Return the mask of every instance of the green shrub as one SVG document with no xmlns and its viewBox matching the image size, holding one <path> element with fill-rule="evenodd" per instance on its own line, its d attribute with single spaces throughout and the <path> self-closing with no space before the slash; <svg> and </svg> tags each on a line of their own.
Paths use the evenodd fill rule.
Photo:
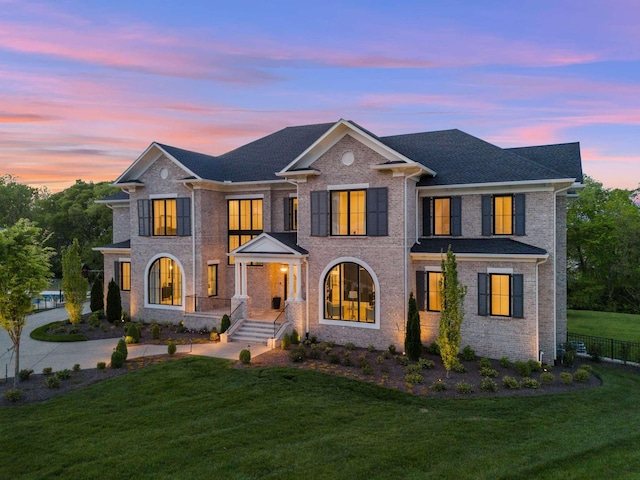
<svg viewBox="0 0 640 480">
<path fill-rule="evenodd" d="M 542 366 L 540 362 L 532 359 L 531 359 L 527 362 L 529 366 L 531 372 L 539 372 L 542 370 Z"/>
<path fill-rule="evenodd" d="M 445 391 L 447 388 L 446 382 L 441 379 L 439 379 L 431 384 L 429 388 L 434 391 L 438 392 Z"/>
<path fill-rule="evenodd" d="M 71 377 L 71 373 L 68 369 L 64 369 L 55 373 L 55 375 L 58 379 L 63 380 L 69 379 Z"/>
<path fill-rule="evenodd" d="M 359 355 L 357 360 L 357 364 L 359 368 L 363 368 L 365 365 L 369 364 L 368 359 L 366 354 L 363 353 Z"/>
<path fill-rule="evenodd" d="M 622 342 L 620 346 L 620 356 L 623 361 L 624 365 L 625 363 L 625 366 L 630 359 L 631 355 L 631 344 L 628 342 Z"/>
<path fill-rule="evenodd" d="M 492 364 L 490 360 L 486 357 L 481 357 L 478 363 L 480 368 L 492 368 Z"/>
<path fill-rule="evenodd" d="M 120 289 L 117 283 L 112 279 L 108 284 L 107 296 L 106 315 L 107 321 L 110 323 L 114 323 L 122 318 L 122 309 Z"/>
<path fill-rule="evenodd" d="M 367 350 L 371 353 L 375 351 L 375 348 L 373 344 L 369 344 L 367 348 Z"/>
<path fill-rule="evenodd" d="M 140 336 L 140 332 L 138 328 L 138 325 L 134 323 L 130 323 L 127 329 L 126 334 L 127 337 L 132 337 L 133 341 L 127 343 L 138 343 L 139 341 Z"/>
<path fill-rule="evenodd" d="M 590 373 L 592 373 L 592 366 L 588 364 L 584 364 L 580 366 L 580 369 L 583 369 L 589 372 Z"/>
<path fill-rule="evenodd" d="M 463 382 L 458 382 L 456 385 L 456 389 L 458 393 L 465 394 L 469 394 L 473 392 L 473 386 L 470 384 L 466 382 L 462 381 Z"/>
<path fill-rule="evenodd" d="M 45 375 L 50 375 L 54 372 L 53 371 L 52 367 L 44 367 L 42 373 Z"/>
<path fill-rule="evenodd" d="M 122 354 L 125 362 L 128 357 L 128 349 L 126 340 L 120 339 L 117 344 L 115 348 L 115 350 L 120 352 Z"/>
<path fill-rule="evenodd" d="M 566 350 L 564 355 L 563 362 L 567 367 L 571 367 L 575 364 L 576 354 L 576 349 L 574 345 L 570 343 L 569 343 L 565 345 Z"/>
<path fill-rule="evenodd" d="M 388 350 L 384 350 L 381 353 L 381 357 L 382 355 L 383 359 L 387 359 L 391 358 L 392 355 L 390 351 Z"/>
<path fill-rule="evenodd" d="M 421 341 L 421 333 L 420 318 L 416 300 L 412 291 L 409 296 L 404 345 L 404 351 L 408 358 L 413 361 L 417 361 L 421 356 L 423 349 L 423 345 Z"/>
<path fill-rule="evenodd" d="M 458 362 L 453 365 L 452 370 L 457 373 L 466 373 L 467 371 L 465 365 L 458 361 Z"/>
<path fill-rule="evenodd" d="M 291 346 L 291 337 L 289 333 L 285 333 L 282 338 L 281 343 L 281 349 L 284 350 L 288 350 Z"/>
<path fill-rule="evenodd" d="M 228 315 L 224 314 L 221 320 L 220 329 L 220 333 L 223 333 L 227 331 L 230 326 L 230 319 Z"/>
<path fill-rule="evenodd" d="M 409 358 L 403 355 L 396 355 L 395 358 L 397 362 L 398 363 L 403 366 L 405 366 L 409 365 L 410 361 Z"/>
<path fill-rule="evenodd" d="M 597 342 L 593 342 L 593 343 L 589 345 L 588 350 L 589 355 L 591 356 L 592 360 L 596 362 L 600 362 L 602 357 L 603 349 L 601 344 Z"/>
<path fill-rule="evenodd" d="M 5 391 L 4 398 L 8 401 L 12 403 L 15 403 L 19 401 L 22 395 L 22 392 L 18 389 L 9 389 Z"/>
<path fill-rule="evenodd" d="M 74 364 L 72 368 L 72 369 L 74 372 L 78 372 L 82 369 L 81 368 L 80 364 Z"/>
<path fill-rule="evenodd" d="M 298 345 L 300 342 L 300 338 L 298 332 L 294 329 L 293 329 L 290 335 L 291 344 L 294 345 Z"/>
<path fill-rule="evenodd" d="M 317 336 L 311 336 L 310 339 L 311 344 L 317 344 L 318 342 Z"/>
<path fill-rule="evenodd" d="M 530 365 L 526 362 L 521 361 L 517 361 L 514 363 L 514 367 L 516 371 L 519 375 L 523 377 L 527 377 L 531 375 L 531 370 Z"/>
<path fill-rule="evenodd" d="M 484 377 L 482 381 L 480 386 L 481 390 L 488 392 L 496 392 L 498 389 L 498 384 L 492 379 L 488 377 Z"/>
<path fill-rule="evenodd" d="M 251 360 L 251 354 L 250 350 L 246 349 L 244 349 L 240 351 L 239 355 L 239 359 L 241 363 L 246 364 L 250 364 Z"/>
<path fill-rule="evenodd" d="M 326 355 L 330 355 L 332 352 L 332 348 L 330 347 L 326 347 L 324 351 L 324 352 Z"/>
<path fill-rule="evenodd" d="M 334 352 L 330 352 L 328 355 L 328 359 L 329 363 L 334 364 L 339 364 L 341 359 L 340 360 L 340 356 Z"/>
<path fill-rule="evenodd" d="M 331 348 L 335 347 L 335 341 L 328 341 L 327 344 L 328 347 Z"/>
<path fill-rule="evenodd" d="M 309 350 L 308 353 L 309 358 L 316 360 L 321 358 L 321 352 L 317 345 L 313 344 L 312 345 Z"/>
<path fill-rule="evenodd" d="M 381 364 L 384 363 L 385 359 L 385 357 L 381 355 L 377 356 L 376 360 L 375 360 L 377 364 Z"/>
<path fill-rule="evenodd" d="M 28 380 L 31 374 L 34 372 L 33 369 L 23 369 L 19 371 L 19 378 L 21 381 Z"/>
<path fill-rule="evenodd" d="M 540 374 L 540 380 L 543 385 L 548 385 L 554 382 L 555 380 L 555 376 L 550 372 L 545 371 Z"/>
<path fill-rule="evenodd" d="M 156 323 L 154 323 L 151 328 L 151 335 L 152 339 L 159 339 L 160 337 L 160 328 L 158 324 Z"/>
<path fill-rule="evenodd" d="M 343 352 L 342 366 L 349 366 L 353 365 L 353 364 L 350 357 L 350 351 L 347 350 Z"/>
<path fill-rule="evenodd" d="M 366 375 L 371 375 L 375 372 L 374 371 L 373 367 L 369 364 L 368 364 L 362 367 L 362 373 Z"/>
<path fill-rule="evenodd" d="M 435 362 L 432 360 L 424 358 L 420 358 L 418 361 L 418 365 L 423 369 L 433 369 L 435 366 Z"/>
<path fill-rule="evenodd" d="M 168 344 L 167 351 L 170 356 L 172 356 L 176 353 L 177 349 L 175 342 L 171 341 Z"/>
<path fill-rule="evenodd" d="M 488 367 L 482 367 L 480 370 L 480 375 L 484 377 L 492 377 L 494 378 L 499 376 L 498 371 L 492 368 Z"/>
<path fill-rule="evenodd" d="M 390 344 L 388 348 L 388 350 L 391 355 L 395 355 L 397 351 L 396 346 L 394 344 Z"/>
<path fill-rule="evenodd" d="M 410 384 L 419 384 L 423 383 L 424 380 L 423 376 L 419 373 L 407 373 L 405 376 L 405 381 Z"/>
<path fill-rule="evenodd" d="M 504 376 L 502 379 L 503 386 L 508 389 L 512 389 L 512 390 L 521 388 L 520 387 L 520 385 L 518 381 L 514 378 L 510 376 Z"/>
<path fill-rule="evenodd" d="M 210 341 L 214 342 L 218 342 L 220 341 L 220 337 L 218 333 L 216 332 L 211 332 L 209 337 Z"/>
<path fill-rule="evenodd" d="M 475 350 L 473 349 L 468 345 L 463 348 L 462 352 L 462 356 L 463 360 L 467 361 L 471 361 L 475 360 Z"/>
<path fill-rule="evenodd" d="M 90 293 L 90 308 L 91 312 L 103 311 L 104 307 L 104 290 L 102 281 L 98 278 L 96 278 L 93 283 Z"/>
<path fill-rule="evenodd" d="M 435 355 L 440 355 L 440 349 L 438 344 L 434 341 L 429 345 L 428 350 L 429 353 Z"/>
<path fill-rule="evenodd" d="M 582 383 L 587 383 L 591 374 L 586 370 L 582 368 L 580 368 L 574 373 L 573 377 L 574 381 Z"/>
<path fill-rule="evenodd" d="M 354 350 L 356 347 L 354 343 L 352 342 L 348 342 L 344 344 L 344 348 L 347 350 Z"/>
<path fill-rule="evenodd" d="M 114 369 L 123 367 L 125 360 L 124 356 L 120 351 L 114 350 L 111 356 L 111 368 Z"/>
<path fill-rule="evenodd" d="M 98 370 L 105 370 L 106 368 L 106 363 L 102 361 L 99 362 L 98 361 L 96 366 Z"/>
<path fill-rule="evenodd" d="M 567 372 L 561 372 L 560 374 L 560 378 L 563 384 L 569 384 L 573 382 L 573 377 L 571 373 Z"/>
<path fill-rule="evenodd" d="M 500 358 L 500 365 L 504 368 L 508 368 L 511 366 L 511 362 L 508 357 L 504 356 Z"/>
<path fill-rule="evenodd" d="M 422 368 L 421 367 L 419 364 L 411 364 L 406 367 L 406 372 L 409 373 L 421 373 Z"/>
<path fill-rule="evenodd" d="M 299 345 L 294 348 L 292 348 L 289 354 L 289 357 L 292 362 L 297 363 L 303 362 L 306 356 L 306 349 L 303 345 Z"/>
<path fill-rule="evenodd" d="M 540 383 L 535 379 L 530 377 L 524 377 L 521 383 L 523 387 L 531 389 L 537 389 L 540 387 Z"/>
<path fill-rule="evenodd" d="M 88 319 L 88 323 L 92 326 L 96 327 L 100 326 L 101 322 L 101 319 L 104 318 L 104 314 L 103 310 L 93 312 Z"/>
<path fill-rule="evenodd" d="M 55 388 L 60 388 L 61 384 L 61 381 L 57 376 L 53 375 L 55 376 L 50 376 L 46 378 L 45 383 L 47 387 L 52 389 Z"/>
<path fill-rule="evenodd" d="M 127 335 L 124 340 L 128 344 L 135 344 L 135 338 L 131 336 Z"/>
</svg>

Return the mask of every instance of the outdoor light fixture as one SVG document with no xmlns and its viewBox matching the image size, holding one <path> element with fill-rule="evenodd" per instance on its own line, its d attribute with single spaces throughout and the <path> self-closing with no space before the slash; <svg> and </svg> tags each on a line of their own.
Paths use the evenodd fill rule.
<svg viewBox="0 0 640 480">
<path fill-rule="evenodd" d="M 282 273 L 286 273 L 288 269 L 288 267 L 286 266 L 282 266 L 281 268 L 280 266 L 280 270 Z"/>
</svg>

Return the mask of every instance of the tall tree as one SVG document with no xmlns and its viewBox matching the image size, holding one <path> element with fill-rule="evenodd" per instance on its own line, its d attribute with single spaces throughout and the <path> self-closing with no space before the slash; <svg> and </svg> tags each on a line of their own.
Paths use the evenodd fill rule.
<svg viewBox="0 0 640 480">
<path fill-rule="evenodd" d="M 446 256 L 442 260 L 441 264 L 442 278 L 440 282 L 441 310 L 437 342 L 442 360 L 448 376 L 451 369 L 459 362 L 458 357 L 461 335 L 461 328 L 464 318 L 464 298 L 466 294 L 466 287 L 458 281 L 458 277 L 456 257 L 449 246 Z"/>
<path fill-rule="evenodd" d="M 32 219 L 35 203 L 40 197 L 41 193 L 38 189 L 18 183 L 17 178 L 8 174 L 0 175 L 0 205 L 2 205 L 2 209 L 0 209 L 0 227 L 7 227 L 16 223 L 19 219 L 24 218 Z"/>
<path fill-rule="evenodd" d="M 62 256 L 62 266 L 63 272 L 62 285 L 62 289 L 64 293 L 65 307 L 70 317 L 70 322 L 75 325 L 80 323 L 82 315 L 83 305 L 86 300 L 88 285 L 87 279 L 82 275 L 82 263 L 80 255 L 80 248 L 77 239 L 74 239 L 71 245 L 64 250 Z"/>
<path fill-rule="evenodd" d="M 33 225 L 26 219 L 22 219 L 6 229 L 0 230 L 0 324 L 7 332 L 12 342 L 15 355 L 15 364 L 14 387 L 17 387 L 20 369 L 19 365 L 20 343 L 23 328 L 26 323 L 26 316 L 33 308 L 33 301 L 49 285 L 50 269 L 49 261 L 53 251 L 43 246 L 41 230 Z"/>
<path fill-rule="evenodd" d="M 410 360 L 416 361 L 421 357 L 423 346 L 421 340 L 421 336 L 420 319 L 416 300 L 411 291 L 408 306 L 408 314 L 405 337 L 405 351 Z"/>
<path fill-rule="evenodd" d="M 567 218 L 568 296 L 568 303 L 571 308 L 640 313 L 640 291 L 637 287 L 640 282 L 640 211 L 634 200 L 639 190 L 606 189 L 598 182 L 588 177 L 584 180 L 585 186 L 579 193 L 577 198 L 570 201 Z"/>
<path fill-rule="evenodd" d="M 101 278 L 97 277 L 94 281 L 92 285 L 90 297 L 90 309 L 92 313 L 97 311 L 104 310 L 104 293 L 103 284 Z"/>
<path fill-rule="evenodd" d="M 120 289 L 117 283 L 112 279 L 108 285 L 107 294 L 106 317 L 109 322 L 113 323 L 120 320 L 122 315 L 122 309 Z"/>
</svg>

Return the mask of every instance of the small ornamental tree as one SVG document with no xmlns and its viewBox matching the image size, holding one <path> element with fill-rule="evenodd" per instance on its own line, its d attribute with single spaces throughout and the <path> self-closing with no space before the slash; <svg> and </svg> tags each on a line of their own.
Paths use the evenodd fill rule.
<svg viewBox="0 0 640 480">
<path fill-rule="evenodd" d="M 93 283 L 91 291 L 90 300 L 90 309 L 92 313 L 97 311 L 104 310 L 104 296 L 103 285 L 102 281 L 98 278 L 96 278 Z"/>
<path fill-rule="evenodd" d="M 69 320 L 74 325 L 80 323 L 82 315 L 83 305 L 86 299 L 87 289 L 88 286 L 87 281 L 82 274 L 82 264 L 80 256 L 80 247 L 77 239 L 74 239 L 71 245 L 64 250 L 62 254 L 62 271 L 63 275 L 62 282 L 62 289 L 64 293 L 65 303 L 65 307 L 70 316 Z"/>
<path fill-rule="evenodd" d="M 411 361 L 416 361 L 421 357 L 423 346 L 421 340 L 420 318 L 415 297 L 411 291 L 408 304 L 408 314 L 405 338 L 405 352 Z"/>
<path fill-rule="evenodd" d="M 122 311 L 120 291 L 119 287 L 116 282 L 112 279 L 108 285 L 107 298 L 106 315 L 107 319 L 110 323 L 114 323 L 120 320 L 122 315 Z"/>
<path fill-rule="evenodd" d="M 459 282 L 458 277 L 456 258 L 449 246 L 446 256 L 441 263 L 442 278 L 440 283 L 441 309 L 437 341 L 441 357 L 448 376 L 450 371 L 459 363 L 458 356 L 461 337 L 460 331 L 464 316 L 464 298 L 466 294 L 466 287 Z"/>
<path fill-rule="evenodd" d="M 33 308 L 33 300 L 49 285 L 50 269 L 50 259 L 53 254 L 53 250 L 42 246 L 41 230 L 33 225 L 27 220 L 22 219 L 7 229 L 0 230 L 0 325 L 8 334 L 12 342 L 15 355 L 15 364 L 14 387 L 16 389 L 19 377 L 20 342 L 23 328 L 26 323 L 26 317 Z"/>
</svg>

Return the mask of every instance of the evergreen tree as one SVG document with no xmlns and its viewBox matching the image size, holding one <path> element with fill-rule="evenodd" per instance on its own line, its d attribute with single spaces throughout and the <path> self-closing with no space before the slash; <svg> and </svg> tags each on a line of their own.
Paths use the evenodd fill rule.
<svg viewBox="0 0 640 480">
<path fill-rule="evenodd" d="M 457 264 L 455 256 L 449 246 L 446 257 L 442 259 L 441 265 L 442 277 L 440 284 L 441 308 L 440 320 L 437 341 L 439 347 L 442 360 L 448 376 L 451 369 L 459 362 L 458 357 L 461 336 L 460 332 L 462 323 L 464 319 L 464 298 L 466 294 L 466 287 L 460 283 L 458 279 Z"/>
<path fill-rule="evenodd" d="M 412 292 L 411 291 L 408 306 L 408 314 L 405 338 L 405 352 L 411 361 L 417 361 L 421 355 L 423 346 L 421 340 L 421 336 L 420 319 L 416 301 Z"/>
<path fill-rule="evenodd" d="M 90 304 L 90 308 L 92 312 L 104 310 L 104 299 L 103 284 L 100 278 L 96 278 L 93 283 L 91 291 Z"/>
<path fill-rule="evenodd" d="M 62 269 L 63 273 L 62 284 L 62 289 L 64 293 L 65 303 L 65 307 L 70 316 L 69 320 L 73 325 L 81 322 L 83 305 L 86 300 L 86 297 L 88 284 L 82 273 L 82 264 L 80 256 L 80 248 L 77 239 L 74 239 L 71 245 L 64 250 L 62 257 Z"/>
<path fill-rule="evenodd" d="M 114 323 L 121 319 L 122 311 L 120 289 L 116 282 L 112 279 L 108 284 L 107 299 L 106 315 L 107 319 L 110 323 Z"/>
</svg>

